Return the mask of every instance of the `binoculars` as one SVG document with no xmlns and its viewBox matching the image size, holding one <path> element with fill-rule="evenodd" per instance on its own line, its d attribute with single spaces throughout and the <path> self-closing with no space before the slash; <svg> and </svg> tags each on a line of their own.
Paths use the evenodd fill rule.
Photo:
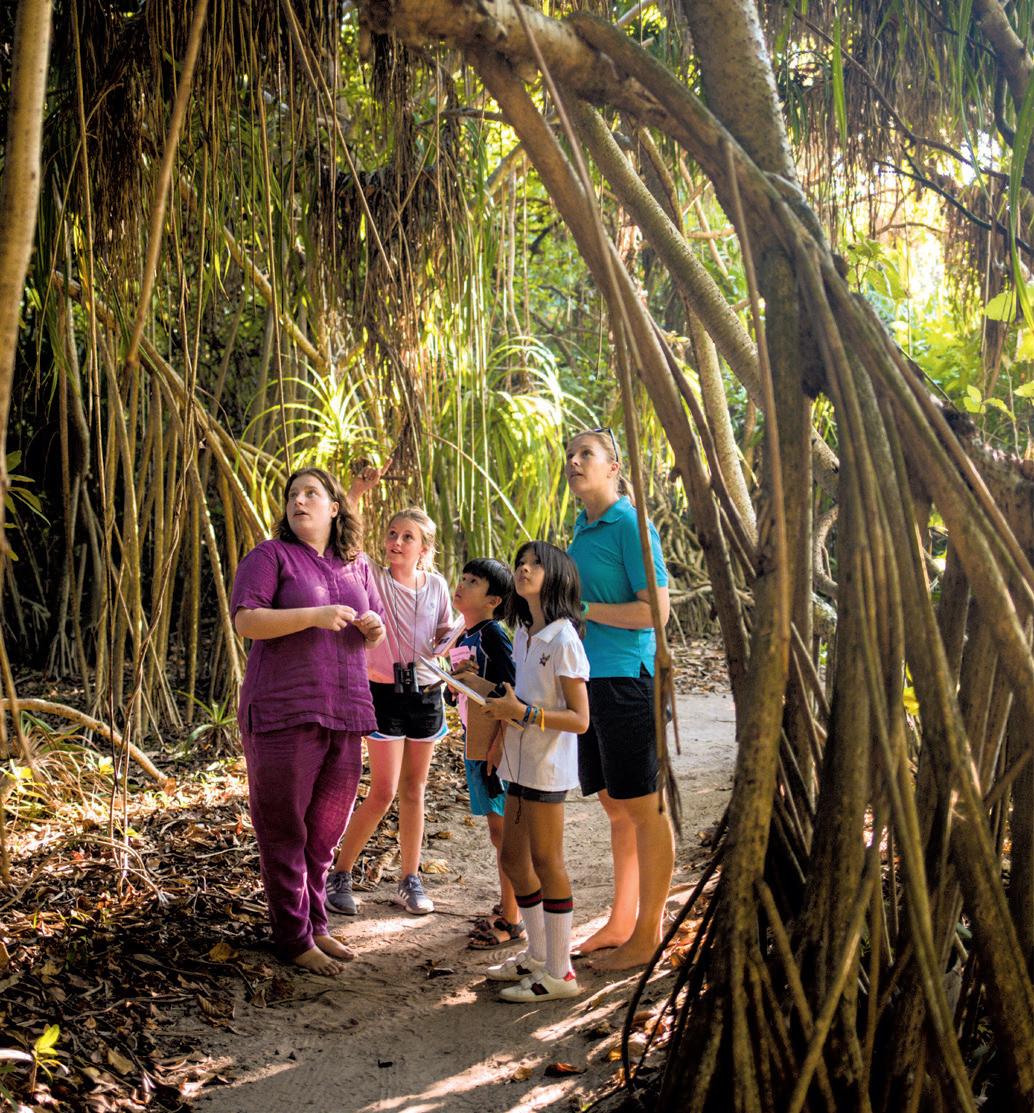
<svg viewBox="0 0 1034 1113">
<path fill-rule="evenodd" d="M 419 694 L 420 690 L 415 674 L 415 662 L 404 664 L 396 662 L 393 666 L 394 680 L 393 689 L 395 693 Z"/>
</svg>

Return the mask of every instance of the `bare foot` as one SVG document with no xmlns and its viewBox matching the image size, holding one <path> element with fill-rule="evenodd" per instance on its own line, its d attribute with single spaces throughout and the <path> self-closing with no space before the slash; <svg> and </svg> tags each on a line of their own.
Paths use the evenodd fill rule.
<svg viewBox="0 0 1034 1113">
<path fill-rule="evenodd" d="M 645 965 L 652 959 L 656 951 L 657 942 L 642 944 L 630 939 L 607 954 L 594 959 L 591 965 L 594 970 L 602 972 L 610 972 L 628 970 Z"/>
<path fill-rule="evenodd" d="M 316 947 L 324 954 L 340 962 L 347 962 L 356 959 L 356 952 L 328 934 L 314 936 Z"/>
<path fill-rule="evenodd" d="M 620 947 L 628 941 L 631 932 L 622 932 L 608 922 L 596 932 L 583 942 L 572 947 L 573 953 L 584 955 L 603 949 Z"/>
<path fill-rule="evenodd" d="M 325 976 L 335 976 L 343 973 L 343 965 L 315 946 L 291 959 L 294 964 L 314 974 Z"/>
</svg>

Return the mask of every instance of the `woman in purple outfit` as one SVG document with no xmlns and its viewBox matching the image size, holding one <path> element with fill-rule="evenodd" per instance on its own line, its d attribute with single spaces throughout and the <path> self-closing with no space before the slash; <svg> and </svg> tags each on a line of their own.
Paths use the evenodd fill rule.
<svg viewBox="0 0 1034 1113">
<path fill-rule="evenodd" d="M 361 521 L 351 512 L 338 482 L 320 468 L 305 468 L 290 475 L 285 488 L 284 511 L 274 539 L 262 542 L 240 562 L 230 605 L 237 633 L 253 640 L 240 697 L 239 720 L 248 772 L 250 809 L 258 845 L 275 947 L 281 958 L 320 975 L 338 975 L 354 953 L 329 935 L 325 907 L 325 875 L 355 802 L 362 766 L 362 736 L 376 728 L 366 669 L 365 646 L 378 644 L 384 636 L 382 603 L 361 551 Z"/>
</svg>

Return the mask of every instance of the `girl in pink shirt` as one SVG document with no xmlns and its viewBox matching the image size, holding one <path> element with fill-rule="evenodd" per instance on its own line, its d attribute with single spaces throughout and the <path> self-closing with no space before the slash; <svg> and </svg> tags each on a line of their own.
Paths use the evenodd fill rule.
<svg viewBox="0 0 1034 1113">
<path fill-rule="evenodd" d="M 327 909 L 347 915 L 357 915 L 359 904 L 352 889 L 352 867 L 398 793 L 401 869 L 395 901 L 412 914 L 428 914 L 435 908 L 424 890 L 418 874 L 424 826 L 424 795 L 435 743 L 446 734 L 441 687 L 434 673 L 422 663 L 453 626 L 449 586 L 433 568 L 436 525 L 422 509 L 411 507 L 399 512 L 390 520 L 385 537 L 385 567 L 374 567 L 373 576 L 384 605 L 387 637 L 368 653 L 368 673 L 378 726 L 366 735 L 371 777 L 369 793 L 348 824 L 327 889 Z"/>
</svg>

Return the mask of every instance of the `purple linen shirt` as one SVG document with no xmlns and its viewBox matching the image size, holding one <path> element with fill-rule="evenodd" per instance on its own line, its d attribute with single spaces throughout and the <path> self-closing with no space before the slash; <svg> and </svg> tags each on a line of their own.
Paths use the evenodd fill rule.
<svg viewBox="0 0 1034 1113">
<path fill-rule="evenodd" d="M 314 627 L 281 637 L 254 640 L 249 653 L 245 677 L 241 688 L 238 718 L 241 730 L 250 733 L 279 730 L 306 723 L 316 723 L 333 730 L 367 733 L 377 728 L 367 677 L 365 639 L 351 623 L 339 632 Z M 230 606 L 232 616 L 240 609 L 285 609 L 347 604 L 359 614 L 371 609 L 384 618 L 381 599 L 364 554 L 347 564 L 328 551 L 322 557 L 306 543 L 277 540 L 262 541 L 240 562 L 234 582 Z"/>
</svg>

